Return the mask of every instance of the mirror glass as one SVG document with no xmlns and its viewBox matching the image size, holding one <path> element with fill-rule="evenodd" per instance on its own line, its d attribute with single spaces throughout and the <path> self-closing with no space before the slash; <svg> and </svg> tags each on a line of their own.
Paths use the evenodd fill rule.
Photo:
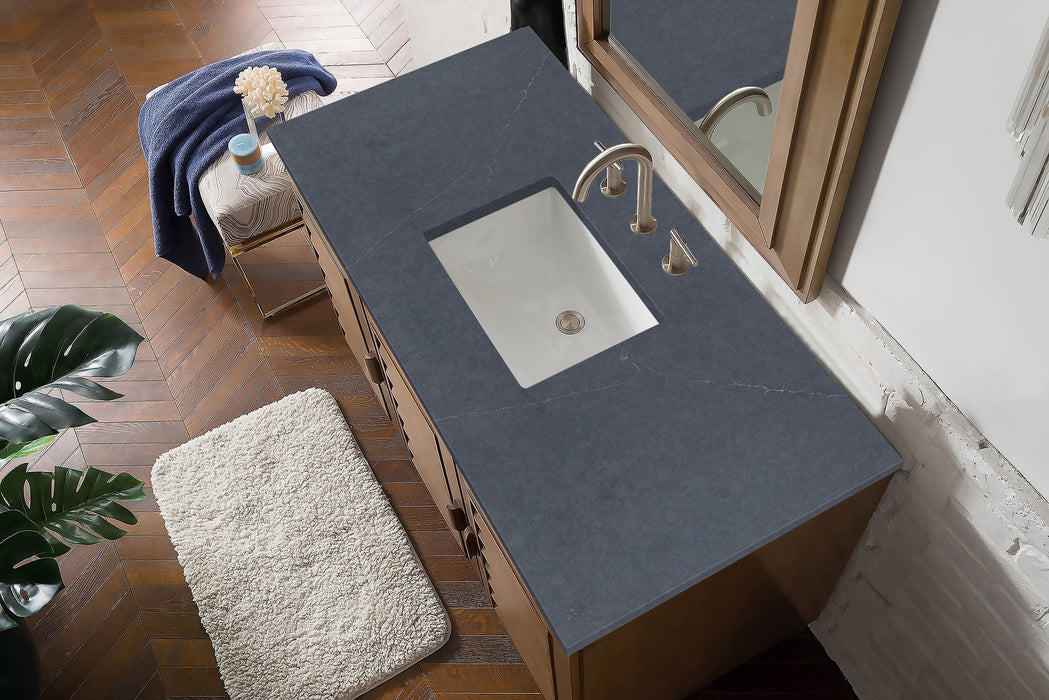
<svg viewBox="0 0 1049 700">
<path fill-rule="evenodd" d="M 650 87 L 760 205 L 797 0 L 608 0 L 609 41 Z"/>
</svg>

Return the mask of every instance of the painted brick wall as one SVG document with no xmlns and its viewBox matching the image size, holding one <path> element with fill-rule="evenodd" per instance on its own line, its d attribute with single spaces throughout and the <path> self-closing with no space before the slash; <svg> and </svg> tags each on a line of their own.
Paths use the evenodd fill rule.
<svg viewBox="0 0 1049 700">
<path fill-rule="evenodd" d="M 658 173 L 776 309 L 853 396 L 905 459 L 904 469 L 893 480 L 814 630 L 863 700 L 906 698 L 1049 698 L 1049 504 L 970 423 L 886 331 L 829 278 L 820 299 L 803 306 L 684 171 L 570 45 L 571 72 L 628 137 L 652 150 Z M 575 36 L 575 0 L 564 0 L 568 36 Z"/>
<path fill-rule="evenodd" d="M 975 429 L 890 339 L 883 353 L 863 353 L 887 395 L 885 414 L 875 421 L 905 458 L 905 469 L 895 477 L 825 609 L 813 629 L 862 698 L 1049 698 L 1049 617 L 1049 531 L 1046 527 L 1046 502 Z M 874 339 L 880 327 L 856 311 L 844 326 L 864 320 Z M 854 341 L 862 336 L 857 328 L 851 334 Z"/>
</svg>

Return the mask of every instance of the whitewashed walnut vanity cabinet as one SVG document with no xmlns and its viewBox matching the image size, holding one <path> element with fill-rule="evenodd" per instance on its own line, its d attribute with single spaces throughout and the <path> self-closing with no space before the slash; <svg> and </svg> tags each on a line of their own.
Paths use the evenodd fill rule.
<svg viewBox="0 0 1049 700">
<path fill-rule="evenodd" d="M 626 698 L 680 698 L 738 665 L 817 616 L 889 481 L 886 477 L 572 654 L 565 653 L 524 582 L 437 431 L 309 209 L 302 206 L 310 238 L 350 349 L 371 378 L 375 393 L 401 431 L 419 473 L 462 551 L 473 559 L 490 600 L 544 697 L 558 700 Z M 670 514 L 652 513 L 654 519 Z"/>
</svg>

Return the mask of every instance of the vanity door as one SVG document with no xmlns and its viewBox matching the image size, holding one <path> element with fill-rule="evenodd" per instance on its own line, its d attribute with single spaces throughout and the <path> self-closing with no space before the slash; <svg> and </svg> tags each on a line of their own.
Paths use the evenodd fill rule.
<svg viewBox="0 0 1049 700">
<path fill-rule="evenodd" d="M 374 351 L 371 332 L 367 324 L 363 303 L 348 279 L 312 214 L 306 206 L 302 205 L 303 218 L 306 224 L 307 239 L 314 252 L 323 275 L 339 323 L 348 346 L 360 366 L 365 369 L 366 360 Z M 372 386 L 385 410 L 389 405 L 375 384 Z"/>
<path fill-rule="evenodd" d="M 447 525 L 454 535 L 460 549 L 464 548 L 462 532 L 467 528 L 465 513 L 453 496 L 453 492 L 459 492 L 452 465 L 446 469 L 438 439 L 418 402 L 381 338 L 375 337 L 377 356 L 385 376 L 382 387 L 390 402 L 390 410 L 400 428 L 414 465 Z M 449 478 L 453 480 L 454 490 L 449 482 Z"/>
<path fill-rule="evenodd" d="M 487 587 L 492 604 L 537 685 L 546 698 L 557 698 L 551 648 L 553 641 L 549 632 L 515 572 L 509 560 L 480 510 L 468 495 L 469 508 L 478 544 L 477 558 L 479 562 L 482 581 Z"/>
</svg>

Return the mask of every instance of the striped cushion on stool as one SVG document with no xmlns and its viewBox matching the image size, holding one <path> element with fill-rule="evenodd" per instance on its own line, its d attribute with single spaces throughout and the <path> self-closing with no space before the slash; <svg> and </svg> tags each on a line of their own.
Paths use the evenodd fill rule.
<svg viewBox="0 0 1049 700">
<path fill-rule="evenodd" d="M 290 177 L 283 163 L 274 152 L 264 158 L 264 166 L 257 174 L 245 175 L 238 171 L 230 153 L 226 151 L 202 175 L 198 186 L 207 210 L 228 247 L 242 243 L 258 235 L 277 228 L 301 216 L 301 209 L 293 190 Z M 322 106 L 321 98 L 314 91 L 307 91 L 289 100 L 286 105 L 285 118 L 290 119 Z M 270 139 L 264 132 L 260 137 L 260 144 L 265 155 Z"/>
</svg>

